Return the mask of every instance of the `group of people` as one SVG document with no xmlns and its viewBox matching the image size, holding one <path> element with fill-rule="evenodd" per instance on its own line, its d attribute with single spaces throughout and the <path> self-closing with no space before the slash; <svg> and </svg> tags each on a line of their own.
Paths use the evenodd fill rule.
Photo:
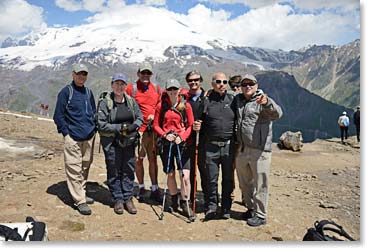
<svg viewBox="0 0 367 248">
<path fill-rule="evenodd" d="M 213 75 L 211 81 L 212 89 L 205 91 L 202 87 L 203 78 L 198 70 L 187 72 L 185 79 L 189 89 L 184 89 L 176 79 L 167 80 L 164 90 L 158 85 L 150 81 L 153 74 L 152 66 L 148 63 L 142 63 L 137 72 L 138 81 L 129 84 L 125 75 L 121 72 L 114 75 L 111 82 L 111 92 L 103 92 L 99 97 L 97 108 L 92 91 L 84 86 L 88 75 L 88 68 L 83 64 L 74 64 L 72 73 L 73 81 L 62 89 L 58 95 L 54 116 L 58 131 L 65 137 L 64 156 L 68 188 L 78 210 L 82 214 L 90 216 L 92 199 L 86 196 L 86 183 L 90 166 L 93 160 L 93 148 L 96 130 L 99 132 L 107 169 L 107 184 L 112 196 L 115 214 L 122 214 L 125 210 L 132 215 L 138 213 L 133 201 L 134 172 L 139 184 L 139 190 L 135 198 L 142 202 L 146 196 L 143 160 L 147 155 L 149 164 L 149 175 L 152 183 L 150 197 L 154 201 L 164 205 L 166 194 L 161 195 L 158 184 L 157 154 L 161 158 L 170 197 L 170 209 L 178 212 L 180 207 L 183 214 L 189 217 L 194 214 L 196 194 L 196 167 L 200 175 L 201 187 L 204 197 L 205 221 L 219 217 L 229 219 L 233 199 L 234 181 L 234 170 L 236 170 L 242 195 L 242 203 L 247 209 L 243 216 L 249 226 L 259 226 L 266 223 L 267 214 L 269 177 L 271 158 L 272 130 L 272 122 L 282 117 L 282 111 L 275 101 L 258 88 L 258 82 L 255 76 L 248 74 L 244 76 L 236 75 L 228 79 L 224 73 L 218 72 Z M 222 192 L 218 194 L 218 181 L 220 168 L 222 176 L 221 180 Z M 181 185 L 178 192 L 175 172 L 178 171 Z M 232 91 L 226 89 L 229 84 Z M 138 146 L 137 156 L 134 155 Z"/>
<path fill-rule="evenodd" d="M 342 115 L 338 117 L 338 123 L 340 128 L 341 138 L 341 143 L 344 144 L 346 143 L 343 141 L 348 139 L 348 131 L 350 123 L 350 121 L 346 111 L 343 111 Z M 360 108 L 361 107 L 357 106 L 356 110 L 353 114 L 353 122 L 356 128 L 357 142 L 360 142 Z"/>
</svg>

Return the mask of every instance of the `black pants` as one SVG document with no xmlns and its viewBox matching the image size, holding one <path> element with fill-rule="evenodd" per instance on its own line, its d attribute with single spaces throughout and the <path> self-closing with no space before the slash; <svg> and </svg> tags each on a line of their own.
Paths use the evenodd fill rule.
<svg viewBox="0 0 367 248">
<path fill-rule="evenodd" d="M 360 141 L 360 126 L 358 125 L 356 125 L 357 140 L 359 143 Z"/>
<path fill-rule="evenodd" d="M 344 127 L 340 126 L 341 135 L 341 139 L 342 143 L 344 140 L 345 139 L 343 138 L 348 139 L 348 126 Z"/>
<path fill-rule="evenodd" d="M 217 210 L 218 204 L 218 184 L 219 170 L 220 164 L 222 171 L 222 195 L 221 204 L 222 210 L 227 211 L 231 209 L 232 202 L 231 198 L 231 194 L 233 190 L 233 176 L 232 169 L 234 156 L 234 152 L 233 141 L 229 144 L 222 146 L 215 145 L 209 142 L 205 143 L 206 153 L 206 167 L 208 175 L 208 208 L 213 210 Z"/>
<path fill-rule="evenodd" d="M 200 144 L 199 142 L 198 151 L 198 170 L 200 174 L 201 185 L 202 191 L 204 195 L 204 199 L 205 203 L 208 203 L 207 196 L 208 181 L 207 180 L 207 172 L 205 162 L 205 144 L 203 140 Z M 190 163 L 191 167 L 190 172 L 190 181 L 191 187 L 190 198 L 191 202 L 193 202 L 194 194 L 194 183 L 195 163 L 195 154 L 196 148 L 195 144 L 193 144 L 188 147 L 190 156 Z M 198 175 L 196 175 L 196 178 L 198 178 Z"/>
<path fill-rule="evenodd" d="M 171 151 L 170 150 L 169 152 L 170 148 L 169 142 L 165 142 L 163 146 L 163 151 L 160 155 L 162 162 L 163 166 L 163 170 L 166 174 L 175 170 L 185 169 L 190 170 L 190 159 L 187 148 L 183 145 L 179 145 L 180 153 L 181 158 L 182 168 L 181 167 L 179 159 L 177 146 L 178 145 L 173 142 L 172 144 Z M 174 160 L 176 159 L 176 163 L 177 169 L 175 166 Z M 171 153 L 170 155 L 169 157 L 169 153 Z M 168 158 L 170 158 L 169 162 Z"/>
</svg>

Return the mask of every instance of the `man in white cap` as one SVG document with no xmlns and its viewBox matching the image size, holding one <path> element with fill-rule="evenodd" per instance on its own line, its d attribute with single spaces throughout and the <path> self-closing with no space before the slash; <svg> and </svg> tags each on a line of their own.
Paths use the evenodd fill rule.
<svg viewBox="0 0 367 248">
<path fill-rule="evenodd" d="M 341 137 L 341 141 L 344 145 L 344 139 L 348 139 L 348 132 L 349 122 L 349 118 L 346 111 L 343 111 L 342 115 L 339 117 L 338 121 L 339 127 L 340 125 Z"/>
<path fill-rule="evenodd" d="M 156 158 L 156 149 L 155 145 L 156 141 L 156 135 L 152 127 L 155 111 L 158 104 L 160 102 L 161 90 L 160 86 L 150 81 L 153 74 L 152 67 L 149 63 L 145 62 L 139 66 L 137 73 L 138 79 L 135 84 L 130 84 L 127 86 L 126 93 L 133 97 L 136 100 L 143 115 L 143 125 L 140 127 L 139 132 L 141 137 L 140 144 L 140 148 L 136 162 L 135 172 L 139 185 L 139 190 L 137 198 L 141 202 L 146 191 L 144 181 L 144 170 L 143 161 L 146 155 L 148 157 L 149 165 L 149 173 L 152 185 L 151 190 L 150 198 L 155 201 L 160 203 L 162 201 L 162 197 L 159 191 L 157 173 L 158 175 L 158 170 Z"/>
<path fill-rule="evenodd" d="M 67 185 L 70 193 L 79 212 L 84 215 L 91 215 L 91 210 L 87 204 L 93 203 L 93 199 L 86 196 L 86 184 L 90 166 L 93 160 L 93 148 L 96 129 L 95 122 L 96 107 L 94 97 L 92 91 L 84 85 L 87 79 L 88 73 L 88 69 L 86 65 L 82 64 L 74 64 L 72 71 L 72 75 L 73 81 L 62 89 L 58 95 L 53 119 L 57 127 L 58 132 L 64 136 L 64 154 L 65 168 L 67 179 Z"/>
</svg>

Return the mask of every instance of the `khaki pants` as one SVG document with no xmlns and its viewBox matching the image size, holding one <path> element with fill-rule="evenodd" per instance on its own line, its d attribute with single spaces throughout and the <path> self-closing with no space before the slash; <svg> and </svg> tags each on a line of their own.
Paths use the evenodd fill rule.
<svg viewBox="0 0 367 248">
<path fill-rule="evenodd" d="M 239 152 L 236 161 L 236 169 L 240 187 L 245 205 L 248 209 L 255 209 L 257 216 L 262 218 L 266 218 L 267 207 L 268 203 L 268 198 L 269 178 L 271 159 L 271 152 L 267 152 L 252 148 L 246 147 L 245 146 L 244 150 Z"/>
<path fill-rule="evenodd" d="M 68 189 L 76 205 L 86 203 L 86 184 L 88 176 L 90 166 L 93 160 L 93 152 L 94 142 L 95 136 L 88 140 L 84 141 L 74 141 L 68 134 L 64 139 L 64 155 L 65 169 Z"/>
</svg>

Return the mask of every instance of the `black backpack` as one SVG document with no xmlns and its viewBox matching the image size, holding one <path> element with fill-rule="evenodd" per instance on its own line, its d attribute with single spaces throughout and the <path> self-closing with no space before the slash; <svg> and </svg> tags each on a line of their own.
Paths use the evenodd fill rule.
<svg viewBox="0 0 367 248">
<path fill-rule="evenodd" d="M 320 222 L 318 221 L 317 220 L 314 224 L 315 228 L 308 228 L 307 232 L 303 238 L 303 241 L 347 241 L 347 240 L 351 241 L 355 241 L 352 237 L 343 230 L 342 226 L 339 225 L 332 221 L 326 220 L 322 220 Z M 334 236 L 330 236 L 323 231 L 329 231 L 328 233 L 332 235 L 333 233 L 338 234 L 338 238 Z M 345 239 L 340 239 L 339 237 L 343 237 Z"/>
<path fill-rule="evenodd" d="M 45 223 L 36 221 L 31 217 L 27 217 L 25 223 L 18 223 L 18 227 L 11 227 L 6 225 L 7 224 L 0 224 L 0 240 L 9 241 L 46 241 L 48 240 L 47 233 L 47 228 Z M 20 228 L 20 225 L 25 226 L 26 224 L 27 228 L 23 234 L 19 233 L 19 232 L 18 228 Z"/>
</svg>

